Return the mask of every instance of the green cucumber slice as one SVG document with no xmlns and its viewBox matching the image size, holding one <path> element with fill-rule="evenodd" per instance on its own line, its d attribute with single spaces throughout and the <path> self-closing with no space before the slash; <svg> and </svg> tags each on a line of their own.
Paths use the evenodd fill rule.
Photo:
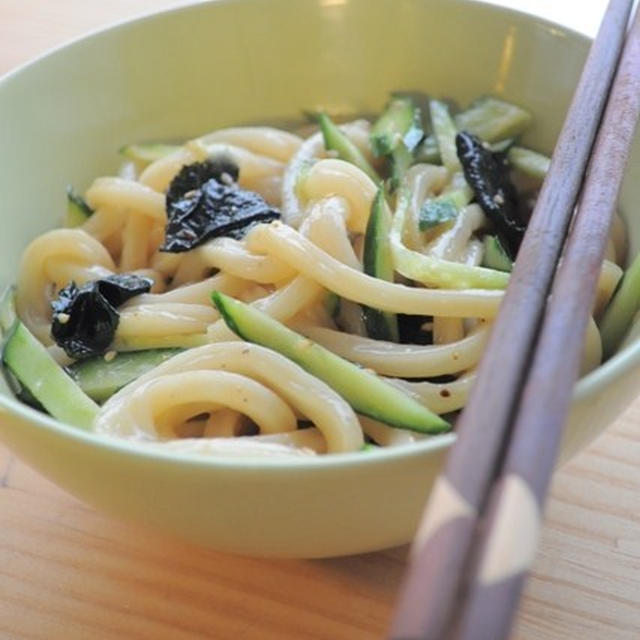
<svg viewBox="0 0 640 640">
<path fill-rule="evenodd" d="M 383 113 L 374 124 L 371 130 L 370 139 L 374 154 L 379 156 L 392 154 L 401 141 L 408 151 L 413 151 L 424 135 L 422 128 L 420 110 L 409 97 L 394 97 L 387 104 Z"/>
<path fill-rule="evenodd" d="M 618 287 L 605 311 L 600 324 L 603 352 L 603 359 L 607 359 L 613 355 L 628 331 L 634 316 L 640 307 L 640 253 L 634 260 L 630 267 L 626 270 Z"/>
<path fill-rule="evenodd" d="M 357 412 L 367 415 L 393 426 L 423 433 L 440 433 L 450 429 L 450 425 L 439 416 L 375 375 L 336 355 L 252 307 L 218 292 L 213 292 L 212 299 L 230 329 L 242 338 L 274 350 L 295 362 L 326 383 L 347 400 Z"/>
<path fill-rule="evenodd" d="M 64 225 L 68 228 L 72 228 L 80 226 L 93 214 L 93 210 L 89 206 L 83 198 L 74 191 L 73 187 L 69 186 L 67 188 L 67 207 Z"/>
<path fill-rule="evenodd" d="M 21 322 L 17 321 L 4 346 L 2 357 L 3 363 L 10 372 L 53 417 L 81 429 L 90 430 L 99 408 L 80 388 L 72 378 L 58 365 L 45 348 L 28 330 Z"/>
<path fill-rule="evenodd" d="M 67 368 L 68 372 L 86 394 L 95 401 L 100 403 L 106 400 L 123 387 L 176 354 L 180 353 L 183 349 L 155 349 L 142 351 L 119 353 L 112 359 L 108 360 L 103 356 L 98 356 L 75 363 Z"/>
<path fill-rule="evenodd" d="M 377 184 L 380 182 L 380 178 L 375 170 L 359 149 L 340 129 L 331 119 L 326 113 L 319 113 L 317 117 L 318 123 L 322 132 L 326 149 L 336 151 L 341 159 L 351 163 L 358 167 L 363 171 Z"/>
<path fill-rule="evenodd" d="M 484 253 L 482 265 L 486 267 L 504 272 L 511 272 L 513 268 L 513 264 L 511 260 L 504 249 L 497 236 L 490 235 L 486 235 L 483 240 L 484 248 Z"/>
<path fill-rule="evenodd" d="M 458 158 L 455 139 L 458 131 L 454 122 L 450 115 L 448 106 L 443 102 L 436 100 L 430 100 L 430 111 L 433 130 L 436 138 L 443 165 L 452 173 L 461 171 L 461 164 Z"/>
<path fill-rule="evenodd" d="M 391 215 L 386 205 L 383 188 L 379 188 L 373 201 L 365 234 L 363 254 L 363 269 L 366 274 L 392 283 L 394 279 L 394 271 L 390 243 Z M 363 307 L 365 325 L 368 336 L 375 339 L 398 342 L 399 338 L 397 318 L 396 314 L 369 307 Z"/>
<path fill-rule="evenodd" d="M 523 147 L 517 146 L 512 146 L 508 152 L 507 157 L 512 167 L 531 177 L 541 181 L 544 180 L 550 165 L 550 158 L 544 155 Z"/>
</svg>

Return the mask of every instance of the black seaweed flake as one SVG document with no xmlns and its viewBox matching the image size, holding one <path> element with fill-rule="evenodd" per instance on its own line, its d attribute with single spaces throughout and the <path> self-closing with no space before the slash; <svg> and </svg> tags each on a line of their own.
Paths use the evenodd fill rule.
<svg viewBox="0 0 640 640">
<path fill-rule="evenodd" d="M 188 194 L 195 191 L 212 178 L 224 184 L 231 182 L 237 182 L 239 175 L 239 168 L 229 157 L 222 155 L 214 158 L 184 166 L 173 179 L 167 192 L 166 198 L 168 207 L 181 200 Z"/>
<path fill-rule="evenodd" d="M 224 157 L 217 159 L 185 166 L 171 183 L 167 196 L 167 215 L 168 221 L 165 232 L 165 242 L 159 250 L 176 253 L 188 251 L 215 237 L 224 236 L 241 239 L 251 226 L 260 222 L 269 222 L 280 217 L 279 211 L 270 207 L 259 194 L 236 187 L 234 182 L 238 177 L 238 168 L 228 159 Z"/>
<path fill-rule="evenodd" d="M 493 223 L 503 246 L 513 261 L 516 256 L 526 228 L 520 218 L 517 192 L 510 179 L 508 163 L 504 154 L 492 152 L 476 137 L 466 132 L 459 132 L 456 137 L 457 154 L 461 162 L 466 180 L 471 187 L 481 208 Z"/>
<path fill-rule="evenodd" d="M 119 315 L 117 308 L 132 297 L 149 291 L 153 283 L 151 279 L 128 274 L 118 274 L 87 283 L 79 287 L 73 282 L 59 292 L 58 298 L 51 303 L 53 314 L 51 333 L 54 340 L 70 358 L 81 359 L 105 353 L 112 341 L 119 323 Z"/>
<path fill-rule="evenodd" d="M 432 344 L 433 340 L 432 331 L 423 329 L 424 325 L 433 321 L 433 317 L 427 316 L 397 314 L 398 327 L 399 331 L 399 340 L 400 344 L 428 345 Z"/>
</svg>

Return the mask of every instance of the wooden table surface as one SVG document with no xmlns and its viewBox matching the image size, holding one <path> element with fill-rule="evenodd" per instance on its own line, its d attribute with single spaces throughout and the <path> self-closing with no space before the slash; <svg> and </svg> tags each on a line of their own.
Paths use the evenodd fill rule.
<svg viewBox="0 0 640 640">
<path fill-rule="evenodd" d="M 297 640 L 312 639 L 351 640 L 383 638 L 406 557 L 406 548 L 341 559 L 318 561 L 268 561 L 223 555 L 171 540 L 106 518 L 63 492 L 20 462 L 0 445 L 0 640 L 196 639 Z M 597 441 L 556 475 L 547 510 L 547 521 L 535 568 L 520 608 L 514 639 L 521 640 L 628 640 L 640 637 L 640 399 Z M 110 21 L 175 4 L 175 0 L 0 0 L 0 74 L 55 44 Z"/>
</svg>

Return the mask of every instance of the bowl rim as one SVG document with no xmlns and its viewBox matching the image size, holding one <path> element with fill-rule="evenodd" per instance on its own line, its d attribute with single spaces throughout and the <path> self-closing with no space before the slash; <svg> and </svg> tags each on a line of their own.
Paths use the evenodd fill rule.
<svg viewBox="0 0 640 640">
<path fill-rule="evenodd" d="M 22 403 L 17 399 L 3 393 L 0 396 L 0 418 L 13 415 L 19 419 L 49 430 L 59 437 L 69 438 L 79 444 L 146 460 L 151 459 L 171 464 L 213 469 L 244 470 L 250 466 L 252 470 L 275 469 L 284 472 L 305 470 L 309 472 L 338 467 L 368 464 L 396 463 L 444 450 L 455 441 L 456 434 L 452 432 L 434 436 L 423 441 L 394 447 L 384 447 L 365 453 L 361 451 L 314 456 L 286 457 L 226 456 L 222 454 L 196 454 L 161 450 L 160 446 L 146 447 L 147 443 L 85 431 L 67 424 Z M 157 11 L 151 10 L 95 28 L 47 49 L 36 56 L 11 69 L 0 77 L 0 88 L 48 59 L 93 39 L 120 30 L 134 28 L 146 22 L 166 19 L 170 14 L 204 10 L 208 7 L 246 2 L 263 2 L 267 0 L 195 0 L 187 3 L 167 7 Z M 640 361 L 640 340 L 626 346 L 607 361 L 579 380 L 574 388 L 573 401 L 579 401 L 614 383 Z M 438 2 L 457 5 L 461 8 L 473 7 L 488 14 L 505 14 L 514 20 L 534 24 L 558 37 L 568 37 L 586 44 L 592 41 L 591 37 L 568 27 L 526 11 L 498 5 L 489 0 L 433 0 Z M 311 5 L 317 0 L 307 0 Z"/>
</svg>

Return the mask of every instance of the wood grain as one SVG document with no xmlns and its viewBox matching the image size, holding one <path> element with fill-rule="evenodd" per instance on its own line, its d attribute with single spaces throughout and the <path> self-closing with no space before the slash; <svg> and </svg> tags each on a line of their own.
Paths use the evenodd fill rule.
<svg viewBox="0 0 640 640">
<path fill-rule="evenodd" d="M 373 554 L 323 561 L 265 561 L 214 553 L 114 521 L 86 507 L 26 467 L 0 446 L 0 640 L 196 639 L 201 638 L 260 640 L 372 640 L 384 636 L 403 569 L 406 547 Z M 629 640 L 640 637 L 640 399 L 596 443 L 558 473 L 554 480 L 540 552 L 520 608 L 514 640 Z M 0 73 L 47 48 L 100 25 L 153 9 L 177 4 L 164 0 L 56 0 L 0 0 Z"/>
</svg>

